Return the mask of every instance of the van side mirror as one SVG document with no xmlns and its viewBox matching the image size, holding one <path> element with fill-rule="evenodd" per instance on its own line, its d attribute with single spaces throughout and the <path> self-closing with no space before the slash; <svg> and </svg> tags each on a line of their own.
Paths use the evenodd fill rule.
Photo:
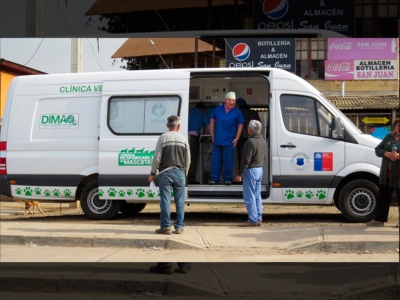
<svg viewBox="0 0 400 300">
<path fill-rule="evenodd" d="M 330 133 L 331 131 L 330 137 L 334 139 L 343 140 L 344 138 L 344 127 L 342 122 L 340 118 L 334 117 L 333 117 L 331 121 L 331 128 Z"/>
</svg>

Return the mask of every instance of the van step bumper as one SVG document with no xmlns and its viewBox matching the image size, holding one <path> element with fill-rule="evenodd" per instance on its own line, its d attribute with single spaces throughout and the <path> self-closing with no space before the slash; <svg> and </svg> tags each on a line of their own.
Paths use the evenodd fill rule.
<svg viewBox="0 0 400 300">
<path fill-rule="evenodd" d="M 11 187 L 9 183 L 8 185 L 7 179 L 7 175 L 0 175 L 0 194 L 5 196 L 12 197 L 11 192 Z"/>
</svg>

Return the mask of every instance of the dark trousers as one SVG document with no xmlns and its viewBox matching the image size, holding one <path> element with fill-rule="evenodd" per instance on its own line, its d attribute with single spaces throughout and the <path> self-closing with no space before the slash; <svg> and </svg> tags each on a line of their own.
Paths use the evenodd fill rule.
<svg viewBox="0 0 400 300">
<path fill-rule="evenodd" d="M 241 162 L 243 147 L 244 145 L 247 140 L 247 138 L 245 139 L 239 139 L 238 143 L 237 141 L 237 145 L 236 148 L 237 146 L 238 156 L 238 170 L 240 167 Z"/>
<path fill-rule="evenodd" d="M 388 221 L 388 217 L 393 191 L 396 190 L 398 204 L 400 207 L 399 190 L 391 187 L 389 187 L 389 179 L 387 179 L 386 184 L 387 185 L 380 185 L 376 207 L 376 211 L 374 220 L 381 222 L 386 222 Z"/>
<path fill-rule="evenodd" d="M 191 162 L 187 178 L 187 181 L 190 185 L 190 183 L 194 183 L 196 180 L 196 175 L 198 162 L 199 152 L 199 137 L 197 136 L 190 136 L 189 142 L 191 158 Z"/>
</svg>

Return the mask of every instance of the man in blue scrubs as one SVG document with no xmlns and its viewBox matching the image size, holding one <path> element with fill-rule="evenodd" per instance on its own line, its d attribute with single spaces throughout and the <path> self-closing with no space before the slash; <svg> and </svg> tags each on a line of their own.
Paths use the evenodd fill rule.
<svg viewBox="0 0 400 300">
<path fill-rule="evenodd" d="M 211 112 L 210 128 L 213 144 L 213 148 L 211 166 L 211 179 L 208 183 L 211 185 L 220 183 L 221 170 L 223 174 L 223 181 L 226 186 L 232 184 L 233 178 L 234 150 L 240 137 L 244 121 L 243 115 L 239 109 L 235 107 L 236 103 L 236 96 L 234 92 L 228 92 L 225 97 L 225 104 L 217 107 Z"/>
</svg>

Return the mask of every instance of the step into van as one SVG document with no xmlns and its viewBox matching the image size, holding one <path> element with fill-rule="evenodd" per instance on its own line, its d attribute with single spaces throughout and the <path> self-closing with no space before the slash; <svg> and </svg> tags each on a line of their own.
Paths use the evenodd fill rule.
<svg viewBox="0 0 400 300">
<path fill-rule="evenodd" d="M 148 179 L 156 142 L 160 135 L 167 131 L 166 118 L 173 113 L 181 118 L 181 133 L 187 137 L 188 110 L 202 100 L 206 105 L 208 114 L 215 106 L 223 105 L 226 92 L 234 91 L 237 97 L 244 98 L 249 106 L 258 112 L 263 125 L 262 134 L 268 145 L 268 154 L 265 160 L 261 194 L 264 204 L 335 205 L 347 219 L 353 222 L 364 222 L 371 220 L 376 206 L 380 160 L 373 151 L 380 140 L 363 133 L 338 109 L 310 84 L 301 78 L 284 70 L 271 68 L 211 69 L 180 69 L 39 75 L 17 77 L 11 82 L 6 101 L 0 141 L 0 180 L 1 194 L 12 197 L 53 202 L 69 202 L 80 200 L 85 215 L 92 219 L 110 219 L 121 211 L 140 212 L 147 203 L 160 201 L 159 193 L 150 189 Z M 242 184 L 208 186 L 211 151 L 210 136 L 202 135 L 197 177 L 198 184 L 189 184 L 186 189 L 187 203 L 243 203 Z M 234 178 L 239 167 L 235 156 Z"/>
</svg>

